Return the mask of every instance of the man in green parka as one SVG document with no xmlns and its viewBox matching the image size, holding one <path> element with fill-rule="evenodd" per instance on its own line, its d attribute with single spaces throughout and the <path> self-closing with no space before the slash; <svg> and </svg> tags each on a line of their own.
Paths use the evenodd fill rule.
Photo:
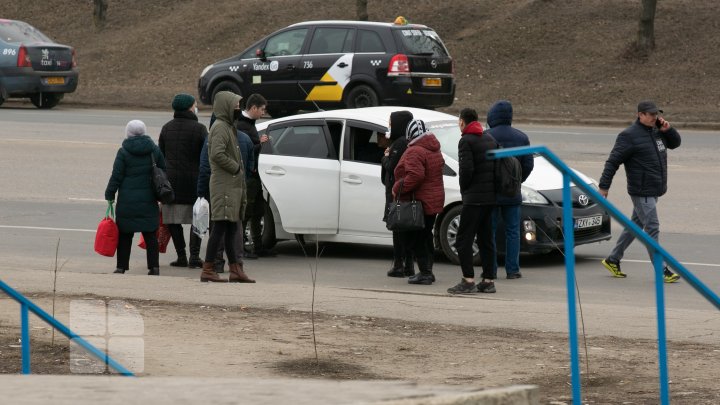
<svg viewBox="0 0 720 405">
<path fill-rule="evenodd" d="M 221 91 L 216 94 L 213 103 L 213 108 L 216 120 L 210 131 L 208 141 L 208 153 L 211 171 L 209 187 L 210 193 L 211 220 L 213 225 L 207 245 L 206 255 L 201 276 L 201 282 L 236 282 L 255 283 L 244 272 L 242 266 L 237 260 L 234 241 L 236 232 L 241 228 L 237 226 L 243 217 L 246 203 L 246 192 L 244 166 L 236 136 L 235 119 L 235 114 L 240 112 L 240 96 L 228 91 Z M 213 264 L 219 243 L 224 243 L 230 269 L 229 280 L 220 278 L 213 268 Z"/>
</svg>

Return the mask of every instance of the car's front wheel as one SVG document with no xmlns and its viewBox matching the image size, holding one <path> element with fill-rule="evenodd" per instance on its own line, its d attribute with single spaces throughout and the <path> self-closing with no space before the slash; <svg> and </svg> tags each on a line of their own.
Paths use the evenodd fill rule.
<svg viewBox="0 0 720 405">
<path fill-rule="evenodd" d="M 462 209 L 462 205 L 456 205 L 448 211 L 440 223 L 439 236 L 440 247 L 446 257 L 454 264 L 459 264 L 459 260 L 455 246 L 460 220 L 460 216 Z M 480 265 L 481 261 L 477 244 L 474 241 L 473 246 L 473 265 Z"/>
<path fill-rule="evenodd" d="M 223 91 L 229 91 L 235 94 L 242 96 L 240 88 L 235 82 L 225 80 L 219 83 L 214 87 L 212 92 L 211 103 L 213 103 L 215 97 L 218 92 Z"/>
<path fill-rule="evenodd" d="M 58 105 L 58 104 L 65 94 L 62 93 L 39 93 L 33 94 L 30 98 L 32 104 L 41 109 L 50 109 Z"/>
<path fill-rule="evenodd" d="M 373 107 L 379 105 L 379 99 L 376 93 L 370 86 L 364 85 L 358 85 L 349 91 L 346 97 L 346 104 L 348 108 L 354 108 Z"/>
</svg>

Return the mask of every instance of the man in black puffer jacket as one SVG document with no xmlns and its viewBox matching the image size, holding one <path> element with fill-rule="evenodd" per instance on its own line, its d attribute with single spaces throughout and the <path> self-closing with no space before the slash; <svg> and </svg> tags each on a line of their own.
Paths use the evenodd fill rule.
<svg viewBox="0 0 720 405">
<path fill-rule="evenodd" d="M 182 224 L 191 224 L 193 205 L 198 197 L 197 193 L 200 153 L 206 141 L 208 133 L 206 127 L 197 121 L 197 105 L 193 96 L 181 93 L 175 96 L 172 103 L 174 118 L 163 126 L 159 136 L 159 147 L 165 157 L 167 168 L 167 174 L 175 194 L 175 200 L 170 204 L 162 205 L 163 223 L 167 224 L 178 256 L 177 260 L 170 263 L 171 266 L 197 268 L 202 267 L 202 261 L 199 256 L 201 244 L 201 238 L 191 231 L 189 247 L 191 259 L 187 258 L 185 241 Z"/>
<path fill-rule="evenodd" d="M 675 149 L 681 145 L 681 137 L 677 130 L 671 127 L 670 123 L 657 115 L 663 112 L 651 101 L 643 101 L 638 104 L 637 121 L 620 133 L 605 165 L 599 184 L 599 192 L 606 198 L 614 176 L 620 165 L 624 164 L 627 180 L 627 189 L 633 203 L 632 221 L 657 241 L 659 238 L 659 222 L 656 205 L 659 197 L 667 192 L 667 149 Z M 625 251 L 635 238 L 628 229 L 624 229 L 611 253 L 602 263 L 616 278 L 625 278 L 626 274 L 621 271 L 620 263 Z M 664 282 L 669 283 L 676 282 L 680 277 L 664 267 Z"/>
<path fill-rule="evenodd" d="M 513 197 L 498 196 L 497 206 L 494 213 L 493 226 L 495 230 L 500 216 L 503 220 L 505 232 L 505 262 L 506 278 L 511 279 L 517 279 L 522 277 L 519 266 L 520 238 L 520 222 L 522 198 L 523 194 L 519 193 Z M 530 144 L 528 137 L 524 132 L 512 127 L 513 110 L 510 101 L 502 100 L 495 103 L 487 113 L 487 122 L 490 128 L 487 132 L 504 148 L 526 146 Z M 534 167 L 534 157 L 530 154 L 517 157 L 521 164 L 523 182 L 528 178 Z"/>
<path fill-rule="evenodd" d="M 482 281 L 477 284 L 477 291 L 484 293 L 495 293 L 494 279 L 496 278 L 496 249 L 495 238 L 492 226 L 492 216 L 496 203 L 494 172 L 495 161 L 487 158 L 487 151 L 497 148 L 497 142 L 491 135 L 484 133 L 476 111 L 469 108 L 461 110 L 459 123 L 462 134 L 458 144 L 459 182 L 462 199 L 462 207 L 455 245 L 460 263 L 463 277 L 457 285 L 446 290 L 451 294 L 465 294 L 475 292 L 473 257 L 473 243 L 477 238 L 482 264 Z"/>
</svg>

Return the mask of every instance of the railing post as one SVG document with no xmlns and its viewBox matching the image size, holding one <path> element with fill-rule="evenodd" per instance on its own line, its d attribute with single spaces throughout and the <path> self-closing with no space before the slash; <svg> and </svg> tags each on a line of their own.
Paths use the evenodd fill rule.
<svg viewBox="0 0 720 405">
<path fill-rule="evenodd" d="M 568 174 L 563 172 L 563 224 L 566 272 L 566 283 L 568 302 L 569 330 L 569 344 L 571 356 L 571 379 L 573 395 L 573 404 L 578 405 L 582 405 L 581 390 L 580 371 L 578 349 L 577 322 L 574 266 L 575 268 L 574 243 L 574 230 L 572 200 L 570 186 L 570 178 Z"/>
<path fill-rule="evenodd" d="M 664 279 L 663 256 L 656 250 L 652 249 L 652 254 L 655 277 L 656 303 L 658 335 L 658 350 L 660 391 L 661 405 L 670 405 L 669 390 L 669 378 L 667 364 L 666 332 L 665 315 L 664 288 Z"/>
<path fill-rule="evenodd" d="M 21 342 L 22 370 L 22 374 L 31 374 L 30 361 L 30 348 L 29 325 L 29 314 L 28 307 L 24 302 L 21 306 Z"/>
</svg>

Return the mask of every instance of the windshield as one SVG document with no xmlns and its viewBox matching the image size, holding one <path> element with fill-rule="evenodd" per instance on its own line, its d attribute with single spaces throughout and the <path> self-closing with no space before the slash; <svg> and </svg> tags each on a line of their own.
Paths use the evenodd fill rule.
<svg viewBox="0 0 720 405">
<path fill-rule="evenodd" d="M 425 122 L 428 128 L 437 138 L 441 146 L 441 151 L 457 161 L 458 159 L 458 144 L 461 134 L 461 132 L 457 121 L 438 121 L 434 122 Z"/>
<path fill-rule="evenodd" d="M 399 37 L 403 44 L 405 53 L 417 55 L 419 54 L 437 57 L 449 57 L 448 53 L 444 45 L 437 34 L 431 29 L 407 29 L 394 30 L 396 36 Z"/>
<path fill-rule="evenodd" d="M 0 39 L 9 43 L 22 43 L 45 42 L 54 42 L 29 24 L 20 21 L 4 20 L 0 19 Z"/>
</svg>

